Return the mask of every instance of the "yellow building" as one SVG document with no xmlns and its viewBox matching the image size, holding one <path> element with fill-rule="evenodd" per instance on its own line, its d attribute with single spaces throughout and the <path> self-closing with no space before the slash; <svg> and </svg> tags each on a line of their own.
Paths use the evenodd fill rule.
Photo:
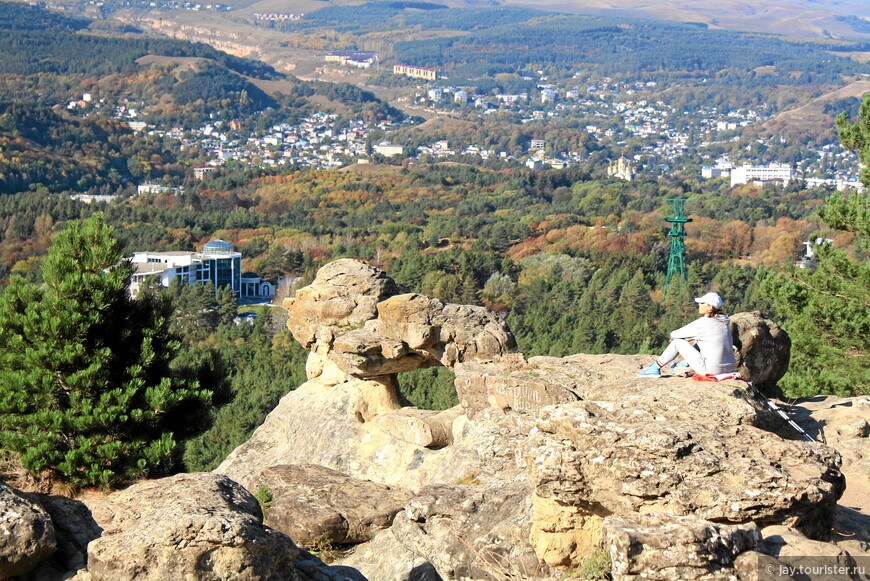
<svg viewBox="0 0 870 581">
<path fill-rule="evenodd" d="M 436 69 L 399 64 L 395 64 L 393 70 L 394 74 L 400 74 L 415 78 L 419 78 L 429 80 L 436 80 L 436 76 L 437 72 Z"/>
</svg>

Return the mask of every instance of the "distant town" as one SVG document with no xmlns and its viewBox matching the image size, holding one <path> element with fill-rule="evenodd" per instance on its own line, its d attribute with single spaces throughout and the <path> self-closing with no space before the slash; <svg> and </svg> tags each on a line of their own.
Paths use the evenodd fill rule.
<svg viewBox="0 0 870 581">
<path fill-rule="evenodd" d="M 601 168 L 614 177 L 631 181 L 641 176 L 666 176 L 674 166 L 696 165 L 699 176 L 705 179 L 726 178 L 732 186 L 748 182 L 788 184 L 801 179 L 810 187 L 823 186 L 833 189 L 860 188 L 858 156 L 842 148 L 838 142 L 814 145 L 796 165 L 752 159 L 751 152 L 740 152 L 740 159 L 734 159 L 728 152 L 744 130 L 764 123 L 769 117 L 759 110 L 720 110 L 711 106 L 688 118 L 663 102 L 642 97 L 656 92 L 656 82 L 616 83 L 607 78 L 594 83 L 589 79 L 576 79 L 576 86 L 559 89 L 542 75 L 531 93 L 487 95 L 475 94 L 462 87 L 433 83 L 435 69 L 395 66 L 396 74 L 431 77 L 406 104 L 409 111 L 419 110 L 428 114 L 476 116 L 507 114 L 520 124 L 563 118 L 588 120 L 580 130 L 618 154 Z M 528 140 L 523 152 L 498 150 L 478 143 L 455 143 L 442 139 L 418 145 L 412 150 L 390 137 L 409 122 L 370 122 L 360 119 L 339 122 L 338 116 L 323 112 L 314 113 L 296 124 L 282 123 L 249 135 L 242 134 L 232 120 L 215 118 L 199 127 L 156 128 L 140 120 L 142 113 L 134 102 L 115 106 L 114 116 L 128 123 L 133 130 L 180 141 L 181 148 L 200 148 L 210 157 L 206 167 L 196 169 L 196 178 L 204 178 L 212 169 L 230 162 L 249 165 L 336 168 L 355 163 L 377 162 L 379 158 L 403 158 L 414 160 L 462 159 L 466 161 L 497 159 L 538 169 L 559 169 L 587 161 L 588 153 L 556 149 L 545 138 Z M 378 61 L 376 52 L 346 52 L 329 54 L 325 60 L 345 66 L 367 67 Z M 67 108 L 85 116 L 109 104 L 85 94 L 79 100 L 68 103 Z M 763 152 L 783 138 L 757 138 L 755 147 Z M 161 191 L 158 184 L 140 184 L 140 193 Z M 629 155 L 621 153 L 630 139 L 636 152 Z"/>
</svg>

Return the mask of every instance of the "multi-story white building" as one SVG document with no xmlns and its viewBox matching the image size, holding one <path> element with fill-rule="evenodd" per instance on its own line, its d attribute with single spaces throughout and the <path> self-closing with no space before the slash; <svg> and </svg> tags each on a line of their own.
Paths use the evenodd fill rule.
<svg viewBox="0 0 870 581">
<path fill-rule="evenodd" d="M 374 146 L 374 152 L 387 157 L 391 157 L 403 154 L 403 146 L 399 145 L 393 145 L 387 142 L 383 142 Z"/>
<path fill-rule="evenodd" d="M 702 166 L 702 177 L 708 179 L 722 177 L 730 177 L 733 166 L 728 160 L 719 158 L 714 166 Z"/>
<path fill-rule="evenodd" d="M 733 168 L 730 174 L 730 182 L 731 186 L 753 182 L 762 184 L 774 182 L 780 182 L 786 186 L 793 178 L 793 171 L 790 165 L 784 164 L 771 164 L 767 166 L 750 166 L 746 165 Z"/>
<path fill-rule="evenodd" d="M 275 293 L 275 286 L 267 281 L 263 281 L 255 275 L 243 273 L 241 266 L 241 253 L 234 250 L 231 243 L 221 240 L 212 240 L 205 245 L 202 252 L 177 251 L 173 252 L 137 252 L 131 259 L 134 270 L 131 281 L 130 291 L 134 298 L 138 295 L 142 284 L 151 279 L 157 279 L 161 286 L 167 287 L 175 280 L 191 284 L 195 283 L 212 284 L 215 290 L 226 286 L 230 287 L 240 300 L 271 300 Z"/>
</svg>

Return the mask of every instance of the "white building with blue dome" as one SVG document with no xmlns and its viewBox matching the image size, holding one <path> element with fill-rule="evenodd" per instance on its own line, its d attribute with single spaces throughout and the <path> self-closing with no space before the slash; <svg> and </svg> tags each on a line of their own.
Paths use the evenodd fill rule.
<svg viewBox="0 0 870 581">
<path fill-rule="evenodd" d="M 231 243 L 219 239 L 207 242 L 201 252 L 136 252 L 131 260 L 134 269 L 130 289 L 133 296 L 137 296 L 141 285 L 146 281 L 153 278 L 158 280 L 160 285 L 168 287 L 174 279 L 186 283 L 212 284 L 216 292 L 220 287 L 230 287 L 240 300 L 245 302 L 270 301 L 274 298 L 275 285 L 250 273 L 243 273 L 241 265 L 242 254 L 236 251 Z"/>
</svg>

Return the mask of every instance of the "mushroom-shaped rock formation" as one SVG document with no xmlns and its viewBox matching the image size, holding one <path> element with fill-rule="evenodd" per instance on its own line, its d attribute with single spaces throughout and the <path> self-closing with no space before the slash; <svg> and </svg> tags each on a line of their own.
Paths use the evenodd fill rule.
<svg viewBox="0 0 870 581">
<path fill-rule="evenodd" d="M 312 284 L 299 290 L 294 297 L 283 301 L 288 314 L 288 327 L 299 342 L 311 351 L 307 367 L 309 378 L 322 376 L 325 383 L 334 385 L 348 378 L 373 379 L 422 368 L 443 365 L 451 368 L 463 361 L 491 358 L 514 350 L 517 344 L 505 325 L 491 312 L 481 307 L 450 304 L 416 294 L 395 295 L 396 284 L 380 271 L 356 260 L 344 259 L 329 264 L 320 269 Z"/>
</svg>

